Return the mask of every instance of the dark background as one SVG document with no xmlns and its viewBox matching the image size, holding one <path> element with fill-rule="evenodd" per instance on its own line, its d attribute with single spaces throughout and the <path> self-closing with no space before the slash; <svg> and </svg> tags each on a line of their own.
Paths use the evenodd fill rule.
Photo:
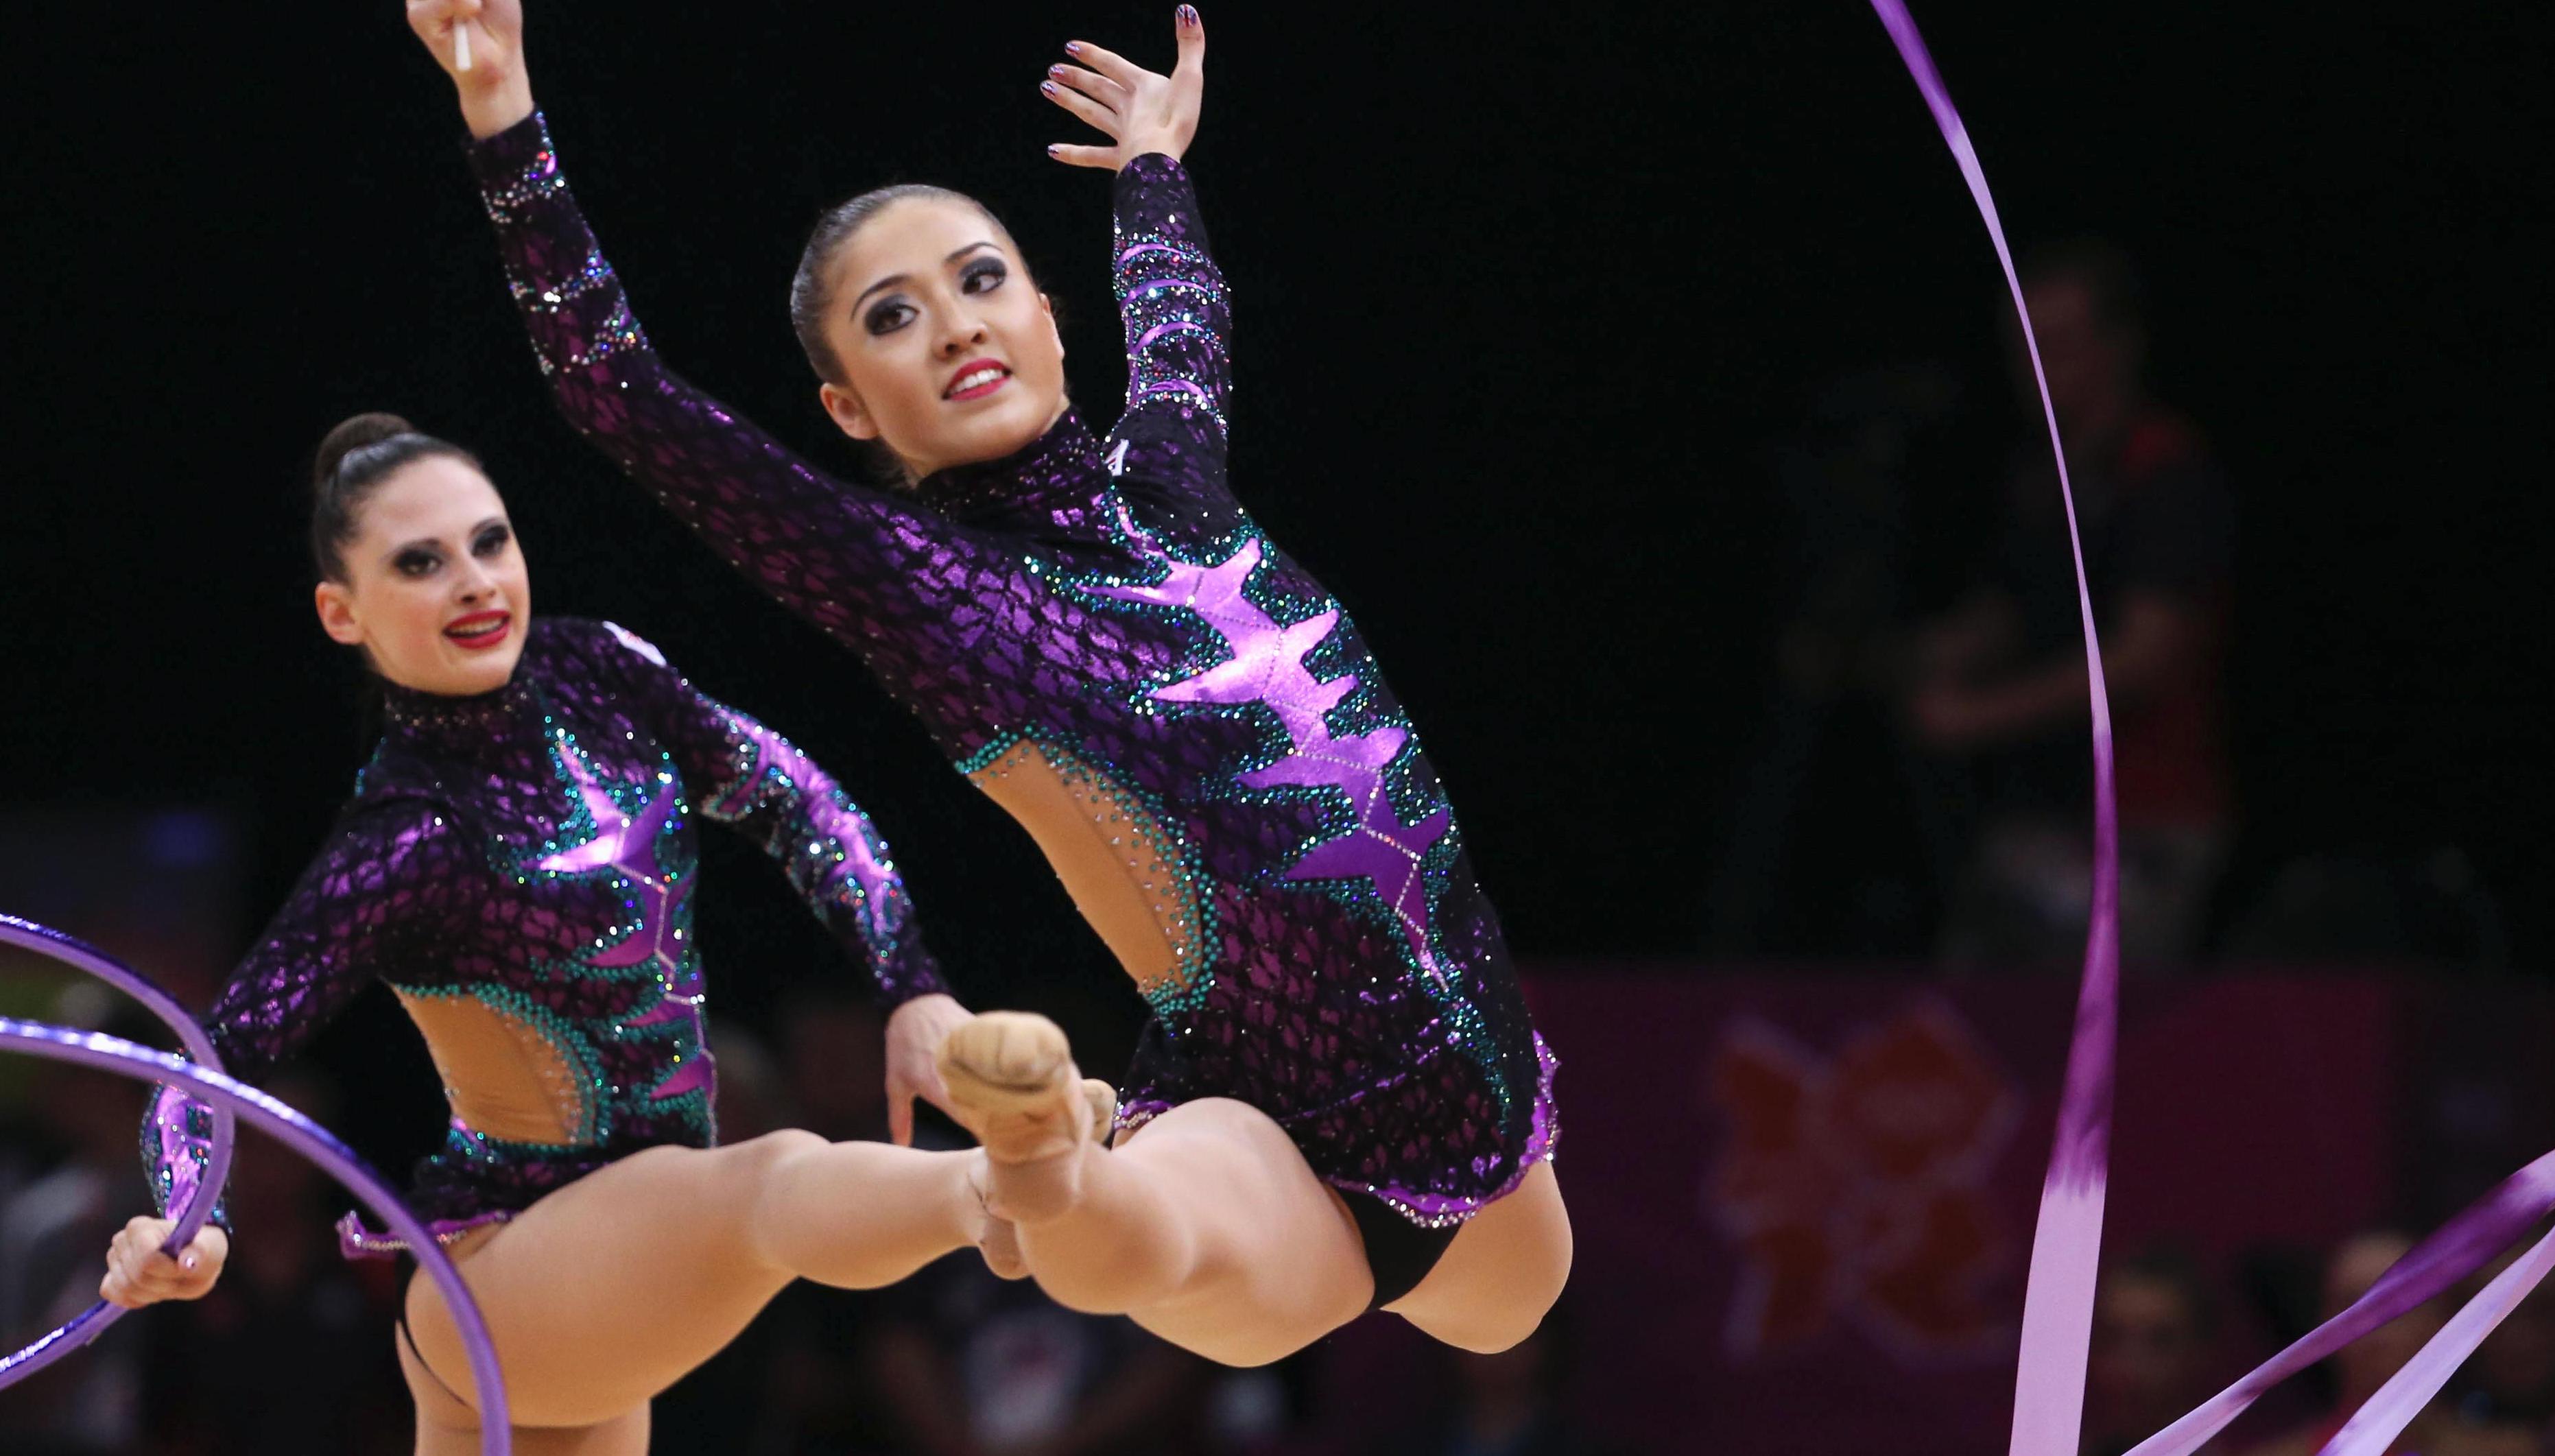
<svg viewBox="0 0 2555 1456">
<path fill-rule="evenodd" d="M 1477 862 L 1525 957 L 1674 958 L 1697 946 L 1715 822 L 1765 690 L 1772 599 L 1786 583 L 1764 454 L 1822 380 L 1876 361 L 1939 359 L 1964 378 L 1968 453 L 1917 506 L 1919 596 L 1946 597 L 1986 543 L 2006 442 L 2026 426 L 2004 375 L 2002 281 L 1948 158 L 1870 13 L 1825 5 L 1213 8 L 1205 125 L 1190 158 L 1238 306 L 1237 487 L 1363 621 L 1462 804 Z M 344 414 L 390 408 L 484 453 L 523 530 L 540 609 L 614 617 L 830 764 L 883 821 L 961 987 L 1124 1024 L 1134 1005 L 1031 849 L 844 657 L 749 589 L 558 424 L 540 386 L 462 165 L 453 99 L 388 0 L 271 9 L 44 6 L 16 20 L 6 232 L 7 463 L 0 527 L 0 761 L 16 807 L 208 801 L 251 826 L 250 902 L 263 914 L 296 874 L 360 761 L 353 673 L 311 622 L 301 488 L 311 443 Z M 2461 846 L 2507 909 L 2517 966 L 2545 964 L 2544 551 L 2543 134 L 2518 123 L 2547 54 L 2541 22 L 2514 5 L 2362 15 L 2163 0 L 2140 7 L 1936 6 L 1921 15 L 2019 241 L 2097 231 L 2127 243 L 2149 272 L 2157 390 L 2210 432 L 2242 497 L 2233 705 L 2245 830 L 2229 885 L 2318 848 Z M 926 179 L 979 193 L 1007 219 L 1068 311 L 1069 368 L 1100 416 L 1123 384 L 1104 271 L 1105 181 L 1048 163 L 1040 148 L 1077 130 L 1034 86 L 1068 34 L 1167 63 L 1168 6 L 534 3 L 529 56 L 568 172 L 657 343 L 677 367 L 821 459 L 846 462 L 785 324 L 783 292 L 807 224 L 823 204 L 884 182 Z M 725 1005 L 753 1014 L 829 954 L 771 876 L 713 872 L 702 919 Z M 1828 815 L 1899 837 L 1885 796 L 1844 773 L 1815 787 Z M 1776 944 L 1790 955 L 1923 952 L 1922 916 L 1877 942 Z"/>
<path fill-rule="evenodd" d="M 2008 452 L 2038 428 L 2008 377 L 2005 288 L 1950 159 L 1861 0 L 1696 7 L 1211 6 L 1206 121 L 1190 159 L 1237 304 L 1236 488 L 1362 621 L 1462 807 L 1473 856 L 1556 1024 L 1641 984 L 1675 1006 L 1831 997 L 1930 954 L 1938 915 L 1877 710 L 1809 775 L 1780 913 L 1740 953 L 1712 938 L 1705 888 L 1751 845 L 1722 842 L 1772 693 L 1774 641 L 1802 573 L 1799 510 L 1776 465 L 1838 380 L 1883 366 L 1958 381 L 1958 403 L 1911 472 L 1902 617 L 1947 603 L 1991 546 Z M 23 6 L 6 31 L 0 506 L 0 818 L 65 844 L 187 805 L 244 834 L 231 944 L 243 947 L 307 858 L 363 757 L 356 674 L 311 620 L 303 485 L 311 444 L 346 414 L 388 408 L 483 453 L 522 528 L 539 609 L 615 618 L 831 766 L 887 829 L 961 992 L 1059 1014 L 1096 1071 L 1113 1066 L 1140 1007 L 1024 836 L 952 772 L 850 659 L 743 584 L 557 422 L 525 345 L 461 158 L 455 105 L 391 0 L 274 7 Z M 2541 980 L 2554 954 L 2545 717 L 2546 131 L 2526 123 L 2554 53 L 2539 6 L 2321 9 L 2159 0 L 2137 7 L 1927 3 L 1919 12 L 2019 244 L 2096 232 L 2145 265 L 2157 394 L 2198 421 L 2227 466 L 2241 514 L 2230 692 L 2242 826 L 2216 917 L 2223 927 L 2286 866 L 2320 856 L 2468 865 L 2507 935 L 2462 963 Z M 531 2 L 530 60 L 571 180 L 654 339 L 675 366 L 822 461 L 849 464 L 785 323 L 784 291 L 808 224 L 826 203 L 893 180 L 976 192 L 1003 214 L 1066 309 L 1069 366 L 1088 414 L 1105 419 L 1123 384 L 1103 259 L 1106 182 L 1041 155 L 1079 130 L 1034 90 L 1069 35 L 1167 63 L 1169 5 Z M 2159 1123 L 2164 1072 L 2125 1074 L 2122 1230 L 2145 1199 L 2224 1242 L 2331 1234 L 2209 1223 L 2235 1157 L 2297 1207 L 2431 1222 L 2544 1137 L 2543 1093 L 2476 1093 L 2546 1064 L 2539 988 L 2450 981 L 2437 962 L 2394 971 L 2464 1011 L 2348 1013 L 2351 987 L 2315 981 L 2216 1072 L 2334 1054 L 2330 1128 Z M 1662 1105 L 1582 1128 L 1573 1202 L 1628 1275 L 1612 1296 L 1593 1255 L 1591 1307 L 1707 1320 L 1735 1254 L 1697 1218 L 1701 1111 Z M 720 1011 L 766 1031 L 792 988 L 854 975 L 754 852 L 711 832 L 701 921 Z M 395 1168 L 434 1133 L 433 1076 L 387 997 L 370 997 L 315 1049 L 345 1093 L 330 1121 Z M 2177 1086 L 2190 1066 L 2174 1008 L 2269 993 L 2197 977 L 2130 995 Z M 1657 1024 L 1565 1044 L 1594 1092 Z M 2000 1427 L 2002 1369 L 1970 1371 L 1981 1428 Z M 1813 1352 L 1818 1381 L 1886 1364 L 1844 1345 Z M 2008 1161 L 2027 1193 L 2046 1123 L 2032 1121 Z M 1649 1262 L 1680 1259 L 1687 1282 L 1648 1283 Z"/>
</svg>

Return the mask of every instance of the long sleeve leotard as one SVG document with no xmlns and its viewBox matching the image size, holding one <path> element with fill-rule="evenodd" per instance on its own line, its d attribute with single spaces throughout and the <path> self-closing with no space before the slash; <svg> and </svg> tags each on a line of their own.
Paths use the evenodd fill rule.
<svg viewBox="0 0 2555 1456">
<path fill-rule="evenodd" d="M 714 1069 L 703 1039 L 704 982 L 691 931 L 697 814 L 736 827 L 770 852 L 826 927 L 875 974 L 883 998 L 892 1004 L 943 989 L 884 840 L 829 777 L 768 727 L 698 692 L 649 645 L 611 625 L 548 618 L 534 623 L 515 675 L 499 692 L 458 699 L 388 688 L 386 733 L 325 847 L 207 1014 L 208 1034 L 231 1075 L 254 1082 L 303 1045 L 374 979 L 392 987 L 426 1039 L 453 1115 L 444 1145 L 417 1167 L 411 1197 L 440 1236 L 510 1216 L 551 1190 L 644 1147 L 713 1144 Z M 173 1089 L 162 1089 L 144 1125 L 144 1153 L 162 1209 L 194 1186 L 203 1161 L 210 1114 Z M 341 1229 L 350 1253 L 390 1248 L 350 1217 Z"/>
<path fill-rule="evenodd" d="M 1422 1225 L 1459 1222 L 1513 1187 L 1554 1141 L 1549 1055 L 1531 1029 L 1492 907 L 1480 891 L 1439 782 L 1358 632 L 1325 588 L 1270 542 L 1226 487 L 1227 301 L 1184 170 L 1160 154 L 1139 158 L 1117 177 L 1114 262 L 1131 371 L 1128 409 L 1104 439 L 1069 413 L 1017 456 L 937 473 L 910 492 L 864 488 L 827 475 L 664 367 L 571 196 L 539 115 L 473 148 L 472 160 L 540 364 L 568 420 L 763 589 L 857 653 L 966 774 L 1023 823 L 1155 1009 L 1122 1097 L 1122 1129 L 1198 1097 L 1239 1097 L 1280 1122 L 1324 1179 L 1378 1196 Z"/>
</svg>

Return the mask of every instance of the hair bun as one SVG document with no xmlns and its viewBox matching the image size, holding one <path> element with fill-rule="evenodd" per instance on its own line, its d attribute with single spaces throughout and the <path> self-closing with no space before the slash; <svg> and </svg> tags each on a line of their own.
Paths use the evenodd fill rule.
<svg viewBox="0 0 2555 1456">
<path fill-rule="evenodd" d="M 397 436 L 416 432 L 408 421 L 394 414 L 374 412 L 354 416 L 337 425 L 325 434 L 316 449 L 312 469 L 312 482 L 314 490 L 325 490 L 347 454 Z"/>
</svg>

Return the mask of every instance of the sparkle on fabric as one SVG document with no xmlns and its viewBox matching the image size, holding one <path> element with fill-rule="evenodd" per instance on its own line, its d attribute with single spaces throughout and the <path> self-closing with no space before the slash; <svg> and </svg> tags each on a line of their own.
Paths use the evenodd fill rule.
<svg viewBox="0 0 2555 1456">
<path fill-rule="evenodd" d="M 473 1002 L 542 1051 L 532 1070 L 566 1137 L 558 1142 L 511 1141 L 452 1117 L 441 1148 L 419 1166 L 412 1200 L 441 1238 L 510 1215 L 586 1172 L 647 1146 L 712 1144 L 715 1068 L 704 1037 L 704 978 L 691 931 L 690 893 L 699 868 L 693 813 L 731 824 L 770 852 L 824 923 L 873 972 L 891 1002 L 943 989 L 914 925 L 884 841 L 833 782 L 775 732 L 695 690 L 650 645 L 611 625 L 545 618 L 533 624 L 515 677 L 499 692 L 465 699 L 387 689 L 387 731 L 327 846 L 206 1016 L 208 1032 L 233 1074 L 254 1081 L 319 1031 L 371 980 L 385 981 L 416 1006 Z M 145 1122 L 145 1154 L 162 1207 L 196 1174 L 209 1125 L 200 1103 L 164 1091 Z M 390 1245 L 354 1222 L 340 1232 L 350 1252 L 383 1252 Z M 472 1089 L 446 1088 L 457 1107 Z"/>
<path fill-rule="evenodd" d="M 1134 965 L 1155 1014 L 1124 1083 L 1123 1119 L 1211 1096 L 1247 1100 L 1280 1123 L 1324 1179 L 1381 1197 L 1417 1222 L 1457 1222 L 1509 1190 L 1553 1148 L 1548 1058 L 1532 1031 L 1499 926 L 1430 764 L 1358 631 L 1329 592 L 1260 531 L 1227 485 L 1230 291 L 1211 254 L 1187 174 L 1168 157 L 1141 156 L 1117 175 L 1111 273 L 1125 330 L 1129 383 L 1125 413 L 1102 439 L 1072 412 L 1013 456 L 955 467 L 894 492 L 834 478 L 671 372 L 654 351 L 561 176 L 539 116 L 472 149 L 519 310 L 564 416 L 764 590 L 852 651 L 919 719 L 949 760 L 995 792 L 1035 754 L 1097 837 L 1086 841 L 1173 948 L 1171 972 Z"/>
</svg>

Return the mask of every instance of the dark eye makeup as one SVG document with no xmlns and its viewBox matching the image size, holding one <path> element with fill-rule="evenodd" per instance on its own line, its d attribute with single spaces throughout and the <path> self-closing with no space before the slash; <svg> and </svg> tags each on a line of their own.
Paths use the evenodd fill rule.
<svg viewBox="0 0 2555 1456">
<path fill-rule="evenodd" d="M 864 326 L 873 335 L 889 333 L 910 323 L 917 311 L 912 305 L 900 298 L 891 297 L 877 302 L 864 314 Z"/>
<path fill-rule="evenodd" d="M 893 332 L 907 325 L 919 315 L 919 311 L 909 300 L 890 294 L 870 304 L 861 315 L 862 326 L 874 336 Z M 1008 264 L 997 256 L 980 256 L 970 260 L 962 269 L 959 278 L 959 292 L 969 295 L 989 294 L 1008 280 Z"/>
</svg>

